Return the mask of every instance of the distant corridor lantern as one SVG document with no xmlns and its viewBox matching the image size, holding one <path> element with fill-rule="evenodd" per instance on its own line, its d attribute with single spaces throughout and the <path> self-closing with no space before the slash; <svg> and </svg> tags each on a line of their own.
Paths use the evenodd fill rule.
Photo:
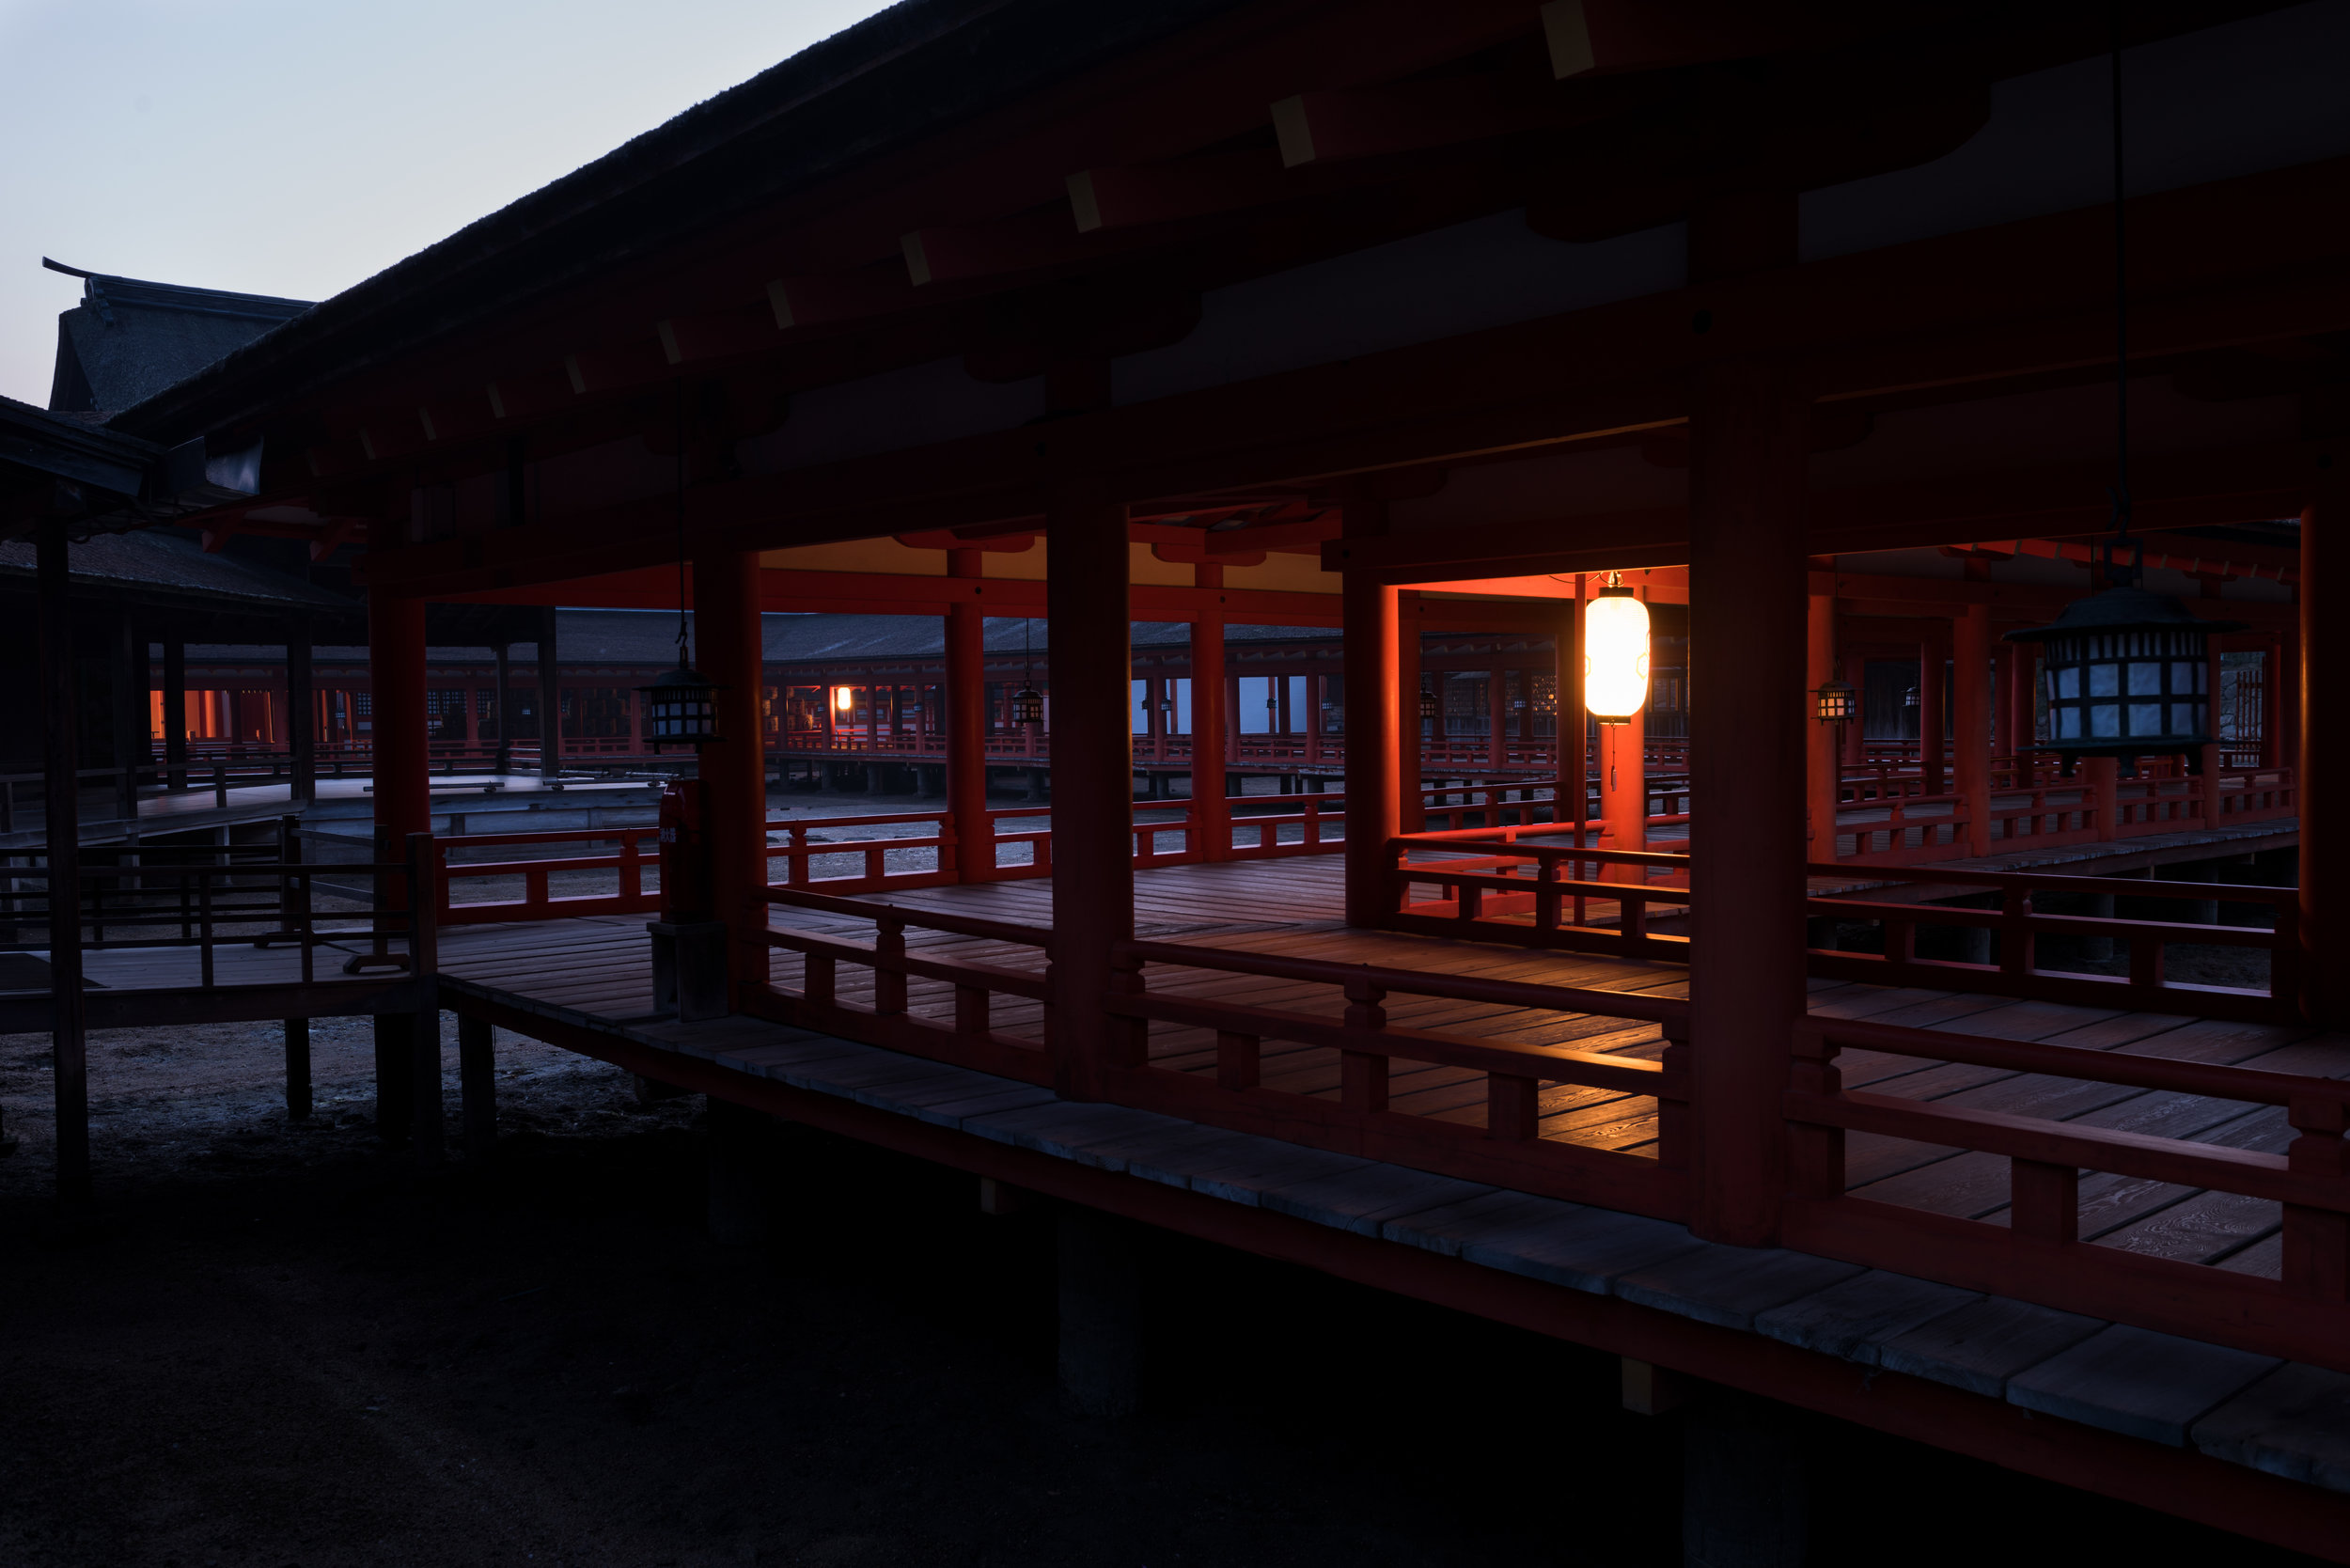
<svg viewBox="0 0 2350 1568">
<path fill-rule="evenodd" d="M 1621 572 L 1610 572 L 1609 580 L 1587 608 L 1585 634 L 1585 708 L 1603 725 L 1625 725 L 1641 708 L 1647 699 L 1650 670 L 1650 619 L 1645 605 L 1621 584 Z"/>
<path fill-rule="evenodd" d="M 846 685 L 835 688 L 834 697 L 834 708 L 841 713 L 848 713 L 854 711 L 854 688 Z"/>
<path fill-rule="evenodd" d="M 2060 754 L 2068 776 L 2080 756 L 2124 758 L 2169 754 L 2184 755 L 2191 771 L 2200 771 L 2202 746 L 2211 744 L 2207 653 L 2210 635 L 2243 630 L 2244 622 L 2198 620 L 2174 599 L 2132 586 L 2118 586 L 2069 604 L 2055 623 L 2006 633 L 2005 641 L 2041 643 L 2047 731 L 2044 746 Z"/>
<path fill-rule="evenodd" d="M 1039 725 L 1043 721 L 1043 698 L 1041 693 L 1031 685 L 1023 684 L 1010 698 L 1010 722 L 1017 726 Z"/>
<path fill-rule="evenodd" d="M 657 753 L 665 745 L 700 745 L 720 741 L 716 720 L 714 695 L 720 688 L 682 660 L 679 666 L 660 675 L 651 685 L 635 689 L 647 697 L 646 712 L 648 738 Z"/>
<path fill-rule="evenodd" d="M 1418 718 L 1424 722 L 1434 722 L 1442 717 L 1441 702 L 1434 689 L 1429 678 L 1423 676 L 1418 698 Z"/>
</svg>

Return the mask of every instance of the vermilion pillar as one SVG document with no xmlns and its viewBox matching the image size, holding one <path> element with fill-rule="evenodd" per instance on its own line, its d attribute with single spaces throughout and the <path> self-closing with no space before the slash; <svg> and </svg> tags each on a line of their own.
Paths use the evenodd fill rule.
<svg viewBox="0 0 2350 1568">
<path fill-rule="evenodd" d="M 1554 635 L 1555 726 L 1558 769 L 1555 795 L 1554 821 L 1581 827 L 1588 807 L 1588 725 L 1582 699 L 1582 596 L 1587 579 L 1577 575 L 1574 599 L 1568 602 Z"/>
<path fill-rule="evenodd" d="M 1213 861 L 1228 858 L 1232 844 L 1227 790 L 1228 680 L 1224 657 L 1224 618 L 1221 608 L 1224 567 L 1219 564 L 1198 564 L 1193 567 L 1196 588 L 1215 594 L 1212 604 L 1204 604 L 1191 627 L 1191 780 L 1192 812 L 1203 856 Z"/>
<path fill-rule="evenodd" d="M 1970 604 L 1955 619 L 1953 644 L 1953 750 L 1956 788 L 1968 822 L 1967 843 L 1970 855 L 1984 855 L 1990 849 L 1991 776 L 1989 690 L 1991 657 L 1989 605 Z"/>
<path fill-rule="evenodd" d="M 1946 640 L 1938 635 L 1922 642 L 1919 649 L 1919 751 L 1923 792 L 1929 795 L 1942 794 L 1946 787 L 1944 692 L 1947 679 L 1948 650 Z"/>
<path fill-rule="evenodd" d="M 1055 709 L 1048 741 L 1054 776 L 1052 1002 L 1048 1036 L 1057 1090 L 1069 1099 L 1103 1099 L 1109 1072 L 1139 1065 L 1138 1034 L 1114 1025 L 1104 1011 L 1116 945 L 1133 935 L 1133 841 L 1128 553 L 1123 508 L 1089 494 L 1065 490 L 1053 497 L 1047 515 L 1049 658 Z"/>
<path fill-rule="evenodd" d="M 373 808 L 375 825 L 387 831 L 396 852 L 408 835 L 431 830 L 426 698 L 425 604 L 421 599 L 396 597 L 377 588 L 368 590 L 369 674 L 372 692 Z"/>
<path fill-rule="evenodd" d="M 696 667 L 719 687 L 714 697 L 719 741 L 698 748 L 697 767 L 704 785 L 705 836 L 710 846 L 713 899 L 717 917 L 730 929 L 728 977 L 733 994 L 768 982 L 770 951 L 754 935 L 767 926 L 766 907 L 752 901 L 767 885 L 765 783 L 760 718 L 762 648 L 757 553 L 705 549 L 692 557 Z"/>
<path fill-rule="evenodd" d="M 1845 655 L 1841 664 L 1841 679 L 1854 688 L 1856 710 L 1854 719 L 1842 727 L 1841 760 L 1848 764 L 1858 765 L 1866 760 L 1867 659 L 1865 653 L 1854 652 Z"/>
<path fill-rule="evenodd" d="M 1804 765 L 1806 588 L 1804 487 L 1810 407 L 1778 367 L 1745 360 L 1700 366 L 1691 382 L 1690 567 L 1692 795 L 1704 823 L 1692 860 L 1692 983 L 1691 1229 L 1702 1238 L 1758 1247 L 1776 1241 L 1786 1165 L 1779 1097 L 1789 1079 L 1791 1027 L 1806 1010 Z"/>
<path fill-rule="evenodd" d="M 2346 586 L 2335 577 L 2350 570 L 2350 553 L 2342 537 L 2350 527 L 2350 474 L 2336 466 L 2320 469 L 2314 498 L 2302 514 L 2300 550 L 2298 724 L 2299 917 L 2303 1011 L 2311 1022 L 2335 1027 L 2350 1022 L 2350 969 L 2342 960 L 2350 950 L 2350 732 L 2340 720 L 2325 722 L 2323 710 L 2350 692 L 2350 592 L 2340 606 L 2332 598 Z"/>
<path fill-rule="evenodd" d="M 975 548 L 949 551 L 950 591 L 965 597 L 950 600 L 946 628 L 946 764 L 948 809 L 956 839 L 954 869 L 961 882 L 986 880 L 995 868 L 992 823 L 986 815 L 986 772 L 984 680 L 984 611 L 978 593 L 982 553 Z"/>
<path fill-rule="evenodd" d="M 1508 675 L 1496 657 L 1487 673 L 1488 722 L 1487 767 L 1496 774 L 1505 766 L 1507 759 L 1507 725 L 1510 709 L 1507 696 Z"/>
<path fill-rule="evenodd" d="M 1427 827 L 1423 777 L 1425 724 L 1420 715 L 1422 681 L 1421 600 L 1418 589 L 1397 590 L 1397 631 L 1395 666 L 1395 703 L 1391 719 L 1399 771 L 1399 831 L 1405 833 L 1422 832 Z"/>
<path fill-rule="evenodd" d="M 1837 726 L 1817 720 L 1814 698 L 1806 707 L 1814 711 L 1806 728 L 1808 858 L 1822 863 L 1838 858 L 1836 828 L 1841 793 L 1841 767 Z M 1831 572 L 1825 592 L 1814 591 L 1807 596 L 1807 685 L 1814 692 L 1835 678 L 1835 593 Z"/>
<path fill-rule="evenodd" d="M 1399 590 L 1351 571 L 1343 578 L 1343 652 L 1349 713 L 1346 761 L 1345 912 L 1350 926 L 1379 927 L 1392 909 L 1390 840 L 1401 831 L 1401 803 L 1403 759 L 1399 743 L 1399 723 L 1403 695 L 1398 689 Z M 1385 504 L 1373 501 L 1349 501 L 1344 518 L 1347 538 L 1375 537 L 1386 530 Z"/>
</svg>

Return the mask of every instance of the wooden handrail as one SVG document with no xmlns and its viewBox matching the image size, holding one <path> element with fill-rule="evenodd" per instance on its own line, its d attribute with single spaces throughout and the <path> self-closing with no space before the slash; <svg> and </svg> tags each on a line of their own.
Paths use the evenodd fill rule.
<svg viewBox="0 0 2350 1568">
<path fill-rule="evenodd" d="M 798 888 L 771 886 L 752 894 L 752 903 L 787 905 L 870 919 L 893 918 L 908 926 L 1047 949 L 1053 944 L 1051 929 L 932 912 L 866 900 L 816 893 Z"/>
<path fill-rule="evenodd" d="M 1798 1032 L 1829 1047 L 1867 1049 L 1891 1055 L 2235 1101 L 2287 1106 L 2297 1099 L 2317 1099 L 2350 1104 L 2350 1082 L 2245 1067 L 2205 1063 L 2159 1057 L 1868 1023 L 1809 1018 L 1797 1024 Z"/>
<path fill-rule="evenodd" d="M 1333 984 L 1366 983 L 1394 993 L 1565 1011 L 1597 1013 L 1668 1025 L 1686 1025 L 1690 1005 L 1684 999 L 1516 981 L 1491 980 L 1439 972 L 1418 971 L 1150 941 L 1129 941 L 1115 946 L 1117 956 L 1138 963 L 1155 963 Z"/>
</svg>

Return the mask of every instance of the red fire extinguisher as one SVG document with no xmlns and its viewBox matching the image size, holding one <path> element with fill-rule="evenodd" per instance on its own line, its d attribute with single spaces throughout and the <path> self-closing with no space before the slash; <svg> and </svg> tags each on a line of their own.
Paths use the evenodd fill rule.
<svg viewBox="0 0 2350 1568">
<path fill-rule="evenodd" d="M 712 919 L 714 900 L 708 841 L 704 829 L 704 787 L 700 780 L 673 780 L 666 786 L 660 803 L 658 819 L 661 882 L 662 919 L 672 924 Z"/>
</svg>

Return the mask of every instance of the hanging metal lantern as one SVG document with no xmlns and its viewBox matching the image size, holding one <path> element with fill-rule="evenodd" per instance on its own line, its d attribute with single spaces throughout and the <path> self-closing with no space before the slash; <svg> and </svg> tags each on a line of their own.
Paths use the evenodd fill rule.
<svg viewBox="0 0 2350 1568">
<path fill-rule="evenodd" d="M 1622 725 L 1638 713 L 1647 699 L 1651 651 L 1650 623 L 1646 606 L 1627 588 L 1621 587 L 1621 573 L 1611 572 L 1609 584 L 1601 589 L 1586 610 L 1585 643 L 1585 707 L 1603 725 Z"/>
<path fill-rule="evenodd" d="M 1418 716 L 1422 722 L 1434 722 L 1442 717 L 1441 702 L 1427 678 L 1423 677 L 1418 698 Z"/>
<path fill-rule="evenodd" d="M 676 667 L 661 674 L 652 684 L 635 689 L 647 697 L 646 714 L 648 738 L 656 753 L 666 745 L 699 745 L 719 741 L 713 695 L 723 688 L 706 679 L 683 661 Z"/>
<path fill-rule="evenodd" d="M 1024 683 L 1010 698 L 1010 722 L 1016 725 L 1039 725 L 1044 721 L 1044 700 L 1042 694 L 1032 686 Z"/>
<path fill-rule="evenodd" d="M 1857 717 L 1859 710 L 1859 695 L 1855 687 L 1840 679 L 1832 678 L 1814 693 L 1816 716 L 1822 724 L 1848 722 Z"/>
<path fill-rule="evenodd" d="M 1558 707 L 1558 686 L 1555 675 L 1537 673 L 1532 683 L 1531 708 L 1536 714 L 1547 716 L 1556 714 Z"/>
<path fill-rule="evenodd" d="M 2184 755 L 2191 771 L 2200 768 L 2202 746 L 2209 745 L 2208 637 L 2244 629 L 2244 622 L 2198 620 L 2174 599 L 2125 585 L 2074 603 L 2050 625 L 2009 632 L 2004 640 L 2041 643 L 2048 748 L 2060 754 L 2068 776 L 2081 756 Z"/>
</svg>

